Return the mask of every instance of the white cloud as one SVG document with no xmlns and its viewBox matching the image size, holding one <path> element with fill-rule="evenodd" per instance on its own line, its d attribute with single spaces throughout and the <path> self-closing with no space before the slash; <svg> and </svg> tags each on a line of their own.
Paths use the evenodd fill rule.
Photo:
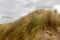
<svg viewBox="0 0 60 40">
<path fill-rule="evenodd" d="M 8 18 L 13 16 L 13 18 L 15 18 L 15 19 L 9 18 L 13 20 L 18 19 L 20 17 L 28 14 L 29 11 L 30 12 L 30 11 L 35 10 L 35 7 L 36 9 L 44 8 L 48 6 L 49 7 L 54 4 L 54 1 L 55 3 L 59 3 L 57 1 L 60 1 L 58 0 L 56 1 L 56 0 L 0 0 L 0 13 L 1 15 L 0 15 L 0 19 L 4 22 L 5 19 L 4 18 L 2 18 L 2 16 L 7 16 L 7 18 L 6 19 L 8 19 Z M 4 14 L 4 15 L 3 15 Z M 5 15 L 6 14 L 6 15 Z M 1 22 L 1 21 L 0 22 Z"/>
<path fill-rule="evenodd" d="M 1 3 L 3 0 L 0 0 Z"/>
<path fill-rule="evenodd" d="M 58 11 L 59 14 L 60 12 L 60 5 L 56 4 L 52 7 Z"/>
<path fill-rule="evenodd" d="M 3 14 L 0 14 L 0 19 L 2 19 Z"/>
</svg>

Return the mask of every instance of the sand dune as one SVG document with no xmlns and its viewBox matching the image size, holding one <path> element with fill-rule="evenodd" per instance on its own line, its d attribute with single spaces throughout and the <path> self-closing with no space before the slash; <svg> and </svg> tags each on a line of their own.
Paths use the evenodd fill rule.
<svg viewBox="0 0 60 40">
<path fill-rule="evenodd" d="M 0 25 L 0 40 L 60 40 L 60 21 L 59 17 L 60 19 L 60 14 L 58 14 L 56 10 L 47 10 L 41 9 L 43 10 L 38 10 L 34 11 L 29 14 L 25 16 L 24 16 L 13 23 L 3 24 Z"/>
</svg>

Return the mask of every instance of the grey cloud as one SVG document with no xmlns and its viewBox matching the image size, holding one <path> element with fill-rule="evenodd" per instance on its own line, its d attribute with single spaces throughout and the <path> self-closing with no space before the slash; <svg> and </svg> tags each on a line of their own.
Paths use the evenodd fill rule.
<svg viewBox="0 0 60 40">
<path fill-rule="evenodd" d="M 10 20 L 15 20 L 21 17 L 22 16 L 26 15 L 27 13 L 28 15 L 28 11 L 29 12 L 36 9 L 45 8 L 50 8 L 55 4 L 60 4 L 60 0 L 34 0 L 36 1 L 30 0 L 0 0 L 0 14 L 2 14 L 2 18 L 0 19 L 0 23 L 2 23 L 9 19 Z"/>
</svg>

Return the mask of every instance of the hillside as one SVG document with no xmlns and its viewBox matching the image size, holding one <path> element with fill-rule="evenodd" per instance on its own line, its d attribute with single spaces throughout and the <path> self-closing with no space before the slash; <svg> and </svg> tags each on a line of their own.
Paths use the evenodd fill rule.
<svg viewBox="0 0 60 40">
<path fill-rule="evenodd" d="M 60 21 L 59 17 L 60 19 L 60 14 L 58 14 L 56 10 L 47 10 L 41 9 L 43 10 L 37 10 L 32 12 L 25 16 L 24 16 L 13 23 L 3 24 L 0 25 L 0 40 L 60 40 Z"/>
</svg>

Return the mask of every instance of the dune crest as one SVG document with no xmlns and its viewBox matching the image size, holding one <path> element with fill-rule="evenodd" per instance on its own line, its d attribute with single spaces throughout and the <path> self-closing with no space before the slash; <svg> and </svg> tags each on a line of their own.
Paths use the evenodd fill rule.
<svg viewBox="0 0 60 40">
<path fill-rule="evenodd" d="M 19 19 L 13 23 L 9 24 L 3 24 L 1 25 L 2 29 L 0 27 L 0 40 L 60 40 L 60 35 L 59 37 L 60 33 L 59 35 L 60 30 L 59 32 L 58 27 L 60 27 L 60 21 L 59 17 L 60 19 L 60 14 L 58 14 L 56 10 L 46 10 L 42 9 L 44 10 L 38 10 L 34 11 L 23 17 Z"/>
</svg>

